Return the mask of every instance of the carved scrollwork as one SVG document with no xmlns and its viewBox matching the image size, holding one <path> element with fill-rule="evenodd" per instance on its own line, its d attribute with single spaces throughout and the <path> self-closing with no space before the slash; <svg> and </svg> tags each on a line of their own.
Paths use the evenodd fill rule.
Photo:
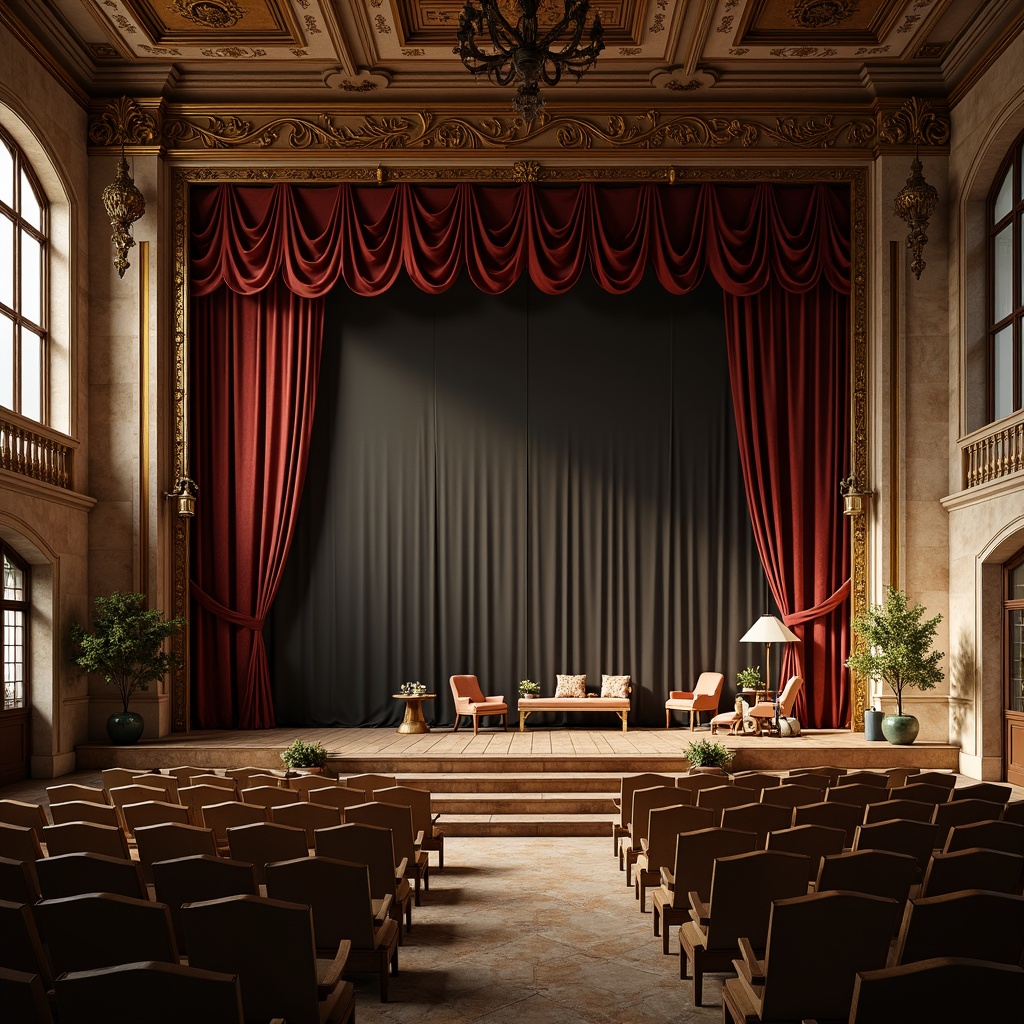
<svg viewBox="0 0 1024 1024">
<path fill-rule="evenodd" d="M 706 148 L 781 146 L 803 149 L 828 149 L 840 143 L 862 149 L 876 134 L 875 124 L 869 119 L 805 116 L 756 119 L 681 114 L 666 117 L 655 109 L 638 114 L 614 114 L 603 119 L 545 112 L 529 122 L 518 116 L 486 116 L 478 119 L 421 112 L 412 114 L 343 116 L 323 113 L 311 119 L 297 116 L 273 117 L 261 123 L 235 115 L 198 117 L 182 115 L 166 118 L 162 137 L 169 146 L 198 142 L 207 149 L 268 148 L 284 144 L 293 149 L 374 150 L 449 149 L 468 150 L 550 145 L 562 150 L 607 149 Z"/>
<path fill-rule="evenodd" d="M 92 144 L 100 146 L 137 145 L 145 145 L 154 143 L 158 136 L 157 123 L 155 118 L 141 109 L 136 101 L 127 96 L 122 96 L 112 102 L 108 106 L 89 126 L 89 139 Z"/>
<path fill-rule="evenodd" d="M 902 144 L 919 144 L 931 146 L 942 146 L 948 143 L 950 136 L 950 123 L 948 119 L 939 116 L 928 101 L 914 97 L 904 103 L 898 111 L 882 115 L 879 131 L 880 140 L 891 145 Z"/>
</svg>

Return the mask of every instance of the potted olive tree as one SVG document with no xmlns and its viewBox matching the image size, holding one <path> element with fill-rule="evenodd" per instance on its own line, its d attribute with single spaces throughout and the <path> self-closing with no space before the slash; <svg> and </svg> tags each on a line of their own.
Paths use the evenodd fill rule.
<svg viewBox="0 0 1024 1024">
<path fill-rule="evenodd" d="M 905 688 L 931 689 L 945 677 L 939 665 L 945 653 L 932 650 L 941 614 L 924 621 L 925 609 L 919 603 L 909 608 L 907 594 L 889 585 L 886 590 L 884 604 L 871 607 L 866 614 L 853 620 L 853 629 L 862 641 L 847 660 L 847 667 L 872 679 L 884 681 L 896 696 L 896 714 L 883 716 L 882 733 L 890 743 L 904 745 L 912 743 L 918 735 L 919 723 L 917 717 L 903 713 L 903 693 Z"/>
<path fill-rule="evenodd" d="M 136 743 L 145 728 L 142 716 L 129 710 L 129 700 L 136 690 L 147 691 L 149 683 L 162 679 L 179 660 L 175 653 L 164 650 L 164 642 L 186 624 L 183 618 L 165 619 L 161 610 L 145 608 L 145 594 L 115 592 L 108 596 L 96 598 L 91 630 L 76 624 L 71 627 L 71 640 L 75 649 L 74 662 L 84 670 L 101 674 L 106 683 L 115 687 L 122 700 L 122 711 L 111 714 L 107 721 L 107 731 L 112 743 L 123 745 Z"/>
</svg>

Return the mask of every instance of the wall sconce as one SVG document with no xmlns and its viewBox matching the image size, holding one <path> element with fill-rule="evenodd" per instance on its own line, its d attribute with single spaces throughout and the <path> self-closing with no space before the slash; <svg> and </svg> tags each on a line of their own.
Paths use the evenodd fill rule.
<svg viewBox="0 0 1024 1024">
<path fill-rule="evenodd" d="M 130 174 L 125 156 L 124 143 L 122 139 L 116 175 L 114 181 L 103 189 L 102 201 L 113 230 L 111 238 L 116 251 L 116 257 L 113 262 L 117 269 L 119 278 L 123 278 L 125 272 L 129 265 L 127 258 L 128 249 L 135 245 L 131 230 L 131 225 L 145 214 L 145 200 Z"/>
<path fill-rule="evenodd" d="M 840 481 L 840 492 L 843 498 L 843 515 L 848 516 L 860 515 L 866 511 L 866 499 L 872 496 L 873 492 L 860 489 L 855 473 Z"/>
<path fill-rule="evenodd" d="M 177 500 L 177 514 L 181 517 L 189 518 L 195 516 L 195 506 L 198 488 L 194 481 L 187 477 L 183 477 L 176 483 L 174 491 L 165 493 L 165 498 Z"/>
</svg>

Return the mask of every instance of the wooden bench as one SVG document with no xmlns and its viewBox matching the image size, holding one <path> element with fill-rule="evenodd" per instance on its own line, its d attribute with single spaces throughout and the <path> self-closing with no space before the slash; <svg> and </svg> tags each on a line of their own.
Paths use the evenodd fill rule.
<svg viewBox="0 0 1024 1024">
<path fill-rule="evenodd" d="M 550 697 L 546 698 L 520 698 L 518 702 L 519 722 L 520 732 L 524 732 L 526 720 L 531 713 L 548 711 L 565 712 L 586 712 L 613 711 L 621 717 L 623 733 L 627 731 L 627 720 L 630 709 L 630 702 L 628 698 L 614 698 L 593 696 L 584 698 L 575 697 L 569 698 Z"/>
</svg>

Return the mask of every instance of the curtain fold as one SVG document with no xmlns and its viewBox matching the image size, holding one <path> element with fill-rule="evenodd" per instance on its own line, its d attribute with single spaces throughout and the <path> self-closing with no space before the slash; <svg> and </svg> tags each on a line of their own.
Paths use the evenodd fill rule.
<svg viewBox="0 0 1024 1024">
<path fill-rule="evenodd" d="M 847 519 L 838 513 L 837 485 L 847 472 L 849 425 L 849 360 L 844 330 L 848 317 L 848 298 L 823 284 L 813 292 L 792 293 L 771 282 L 763 291 L 751 296 L 726 295 L 727 340 L 733 401 L 747 501 L 756 540 L 771 592 L 783 618 L 802 642 L 784 645 L 780 680 L 768 680 L 771 688 L 798 671 L 805 683 L 797 704 L 797 717 L 814 728 L 849 724 L 850 706 L 844 655 L 849 643 L 846 604 L 850 567 Z"/>
<path fill-rule="evenodd" d="M 192 591 L 197 600 L 194 619 L 196 718 L 201 727 L 263 728 L 274 724 L 269 672 L 262 630 L 286 562 L 302 492 L 316 396 L 323 326 L 323 301 L 299 298 L 278 280 L 256 294 L 220 293 L 193 298 L 193 326 L 198 343 L 193 359 L 193 466 L 200 494 L 204 494 L 202 524 L 196 531 Z"/>
<path fill-rule="evenodd" d="M 663 287 L 678 295 L 692 290 L 709 273 L 726 293 L 733 394 L 750 404 L 750 423 L 737 425 L 746 454 L 748 501 L 762 521 L 758 543 L 779 607 L 790 616 L 820 605 L 836 592 L 844 578 L 834 561 L 848 557 L 834 488 L 845 464 L 847 434 L 832 428 L 839 406 L 847 407 L 848 382 L 836 365 L 847 353 L 850 263 L 848 190 L 842 185 L 544 186 L 528 185 L 223 185 L 193 187 L 190 290 L 192 310 L 193 448 L 204 511 L 197 519 L 193 581 L 197 589 L 197 719 L 204 726 L 269 724 L 272 720 L 261 626 L 276 591 L 300 498 L 315 394 L 324 299 L 338 284 L 364 296 L 384 294 L 404 271 L 422 292 L 443 293 L 464 273 L 479 290 L 498 295 L 526 273 L 540 291 L 554 296 L 570 290 L 588 270 L 606 292 L 631 292 L 649 266 Z M 843 658 L 848 640 L 842 606 L 802 626 L 809 725 L 841 724 L 848 716 Z M 761 449 L 784 450 L 795 422 L 812 424 L 820 406 L 827 406 L 829 450 L 823 441 L 782 472 L 782 459 Z M 768 404 L 743 376 L 754 364 L 770 376 L 772 394 L 789 396 L 795 413 L 787 418 L 778 399 Z M 828 362 L 807 351 L 788 361 L 777 357 L 787 346 L 824 347 Z M 799 548 L 800 569 L 782 565 Z M 769 404 L 782 422 L 768 423 Z M 815 508 L 799 514 L 812 495 Z"/>
</svg>

